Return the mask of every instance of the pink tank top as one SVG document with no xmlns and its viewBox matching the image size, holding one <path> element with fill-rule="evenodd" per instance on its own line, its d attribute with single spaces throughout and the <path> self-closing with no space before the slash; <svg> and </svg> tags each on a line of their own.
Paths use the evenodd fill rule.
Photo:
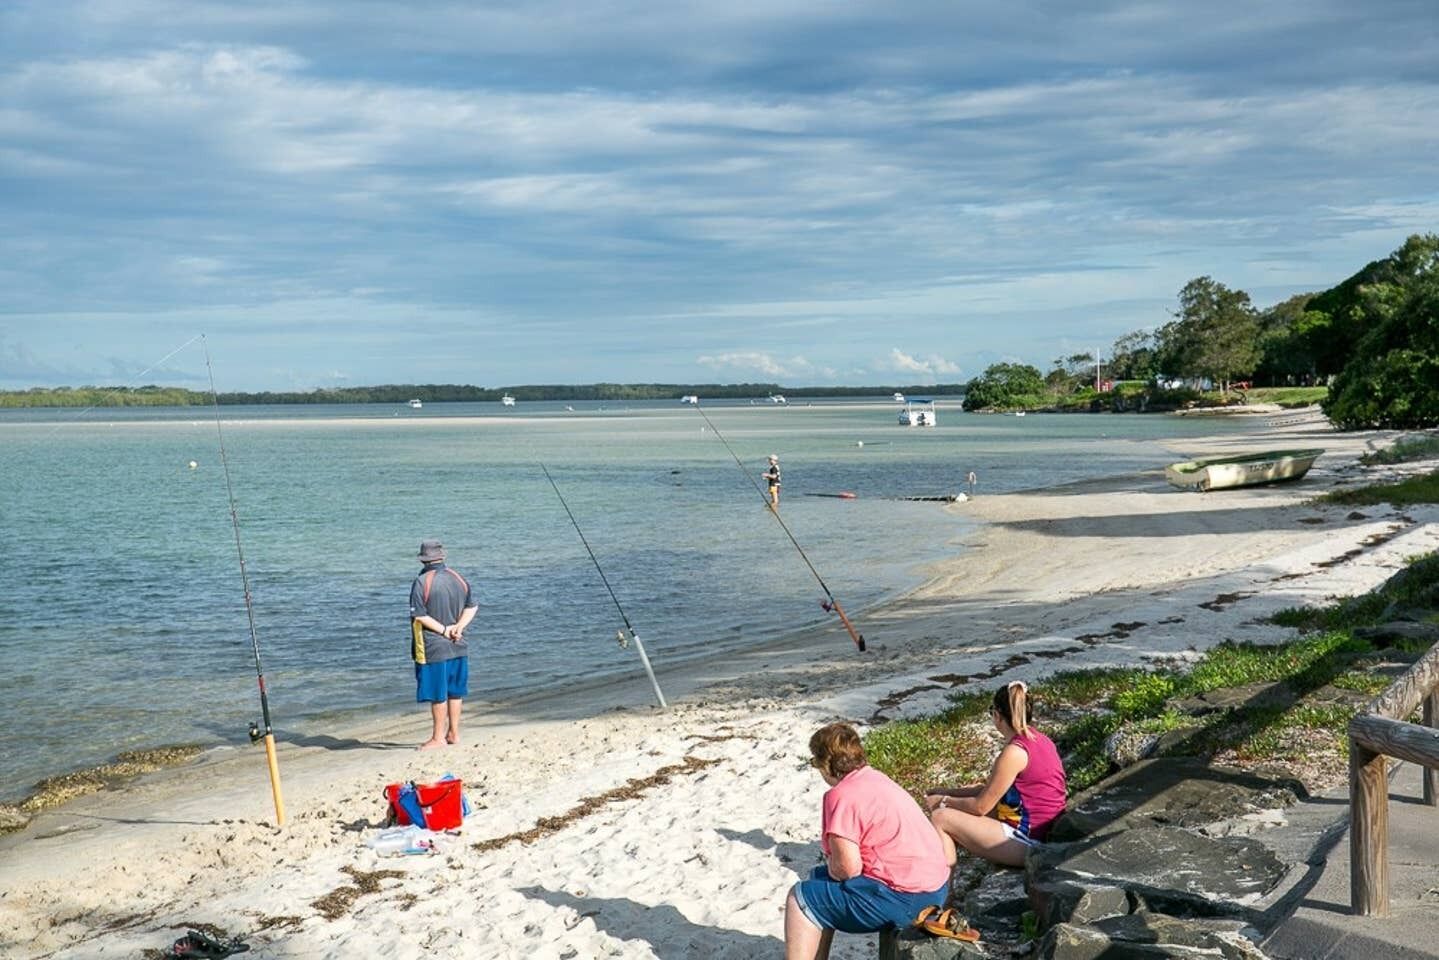
<svg viewBox="0 0 1439 960">
<path fill-rule="evenodd" d="M 1031 728 L 1028 736 L 1016 736 L 1008 742 L 1025 750 L 1029 757 L 1027 765 L 1001 800 L 995 813 L 998 818 L 1038 841 L 1044 840 L 1052 823 L 1064 812 L 1067 795 L 1066 776 L 1056 746 L 1045 734 Z"/>
</svg>

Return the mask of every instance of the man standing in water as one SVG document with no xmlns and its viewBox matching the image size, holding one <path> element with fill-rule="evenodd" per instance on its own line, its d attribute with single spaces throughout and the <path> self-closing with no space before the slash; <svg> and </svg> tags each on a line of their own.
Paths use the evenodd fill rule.
<svg viewBox="0 0 1439 960">
<path fill-rule="evenodd" d="M 432 722 L 431 737 L 418 748 L 425 750 L 458 743 L 463 698 L 468 692 L 468 649 L 463 632 L 476 614 L 477 604 L 465 579 L 445 564 L 446 552 L 440 540 L 422 541 L 418 558 L 423 567 L 412 586 L 410 596 L 412 648 L 417 686 L 416 701 L 430 703 Z"/>
<path fill-rule="evenodd" d="M 771 508 L 777 510 L 779 503 L 779 497 L 781 482 L 781 477 L 779 465 L 779 458 L 772 453 L 768 458 L 768 467 L 763 476 L 767 482 Z"/>
</svg>

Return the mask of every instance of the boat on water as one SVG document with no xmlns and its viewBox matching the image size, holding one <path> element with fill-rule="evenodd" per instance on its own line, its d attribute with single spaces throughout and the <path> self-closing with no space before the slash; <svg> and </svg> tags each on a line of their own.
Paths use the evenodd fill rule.
<svg viewBox="0 0 1439 960">
<path fill-rule="evenodd" d="M 698 395 L 685 395 L 680 398 L 681 403 L 693 405 L 697 405 L 699 401 Z"/>
<path fill-rule="evenodd" d="M 906 402 L 905 409 L 898 414 L 898 424 L 905 426 L 937 426 L 937 419 L 933 401 L 926 399 L 914 399 Z"/>
<path fill-rule="evenodd" d="M 892 397 L 895 402 L 901 403 L 905 403 L 905 397 L 903 393 L 897 391 L 893 393 Z"/>
<path fill-rule="evenodd" d="M 415 398 L 408 401 L 408 406 L 413 409 L 420 409 L 424 406 L 420 398 Z"/>
<path fill-rule="evenodd" d="M 501 401 L 503 406 L 511 407 L 515 406 L 516 402 L 515 398 L 507 393 L 502 396 Z"/>
<path fill-rule="evenodd" d="M 773 404 L 787 405 L 787 398 L 781 394 L 768 396 L 769 402 Z"/>
<path fill-rule="evenodd" d="M 1166 478 L 1171 485 L 1181 488 L 1206 491 L 1274 483 L 1300 479 L 1306 474 L 1316 459 L 1325 452 L 1322 448 L 1272 451 L 1175 463 L 1166 466 Z"/>
</svg>

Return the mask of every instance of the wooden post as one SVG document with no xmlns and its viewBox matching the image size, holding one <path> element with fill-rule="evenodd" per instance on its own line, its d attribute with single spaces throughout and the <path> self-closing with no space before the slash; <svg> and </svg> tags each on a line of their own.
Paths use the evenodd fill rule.
<svg viewBox="0 0 1439 960">
<path fill-rule="evenodd" d="M 1386 757 L 1364 746 L 1350 737 L 1350 780 L 1351 822 L 1350 826 L 1351 904 L 1353 913 L 1360 916 L 1389 916 L 1389 895 L 1387 844 L 1387 816 L 1388 810 Z"/>
<path fill-rule="evenodd" d="M 1439 806 L 1439 769 L 1426 765 L 1423 771 L 1423 803 L 1430 806 Z M 1423 710 L 1423 725 L 1430 728 L 1434 728 L 1439 725 L 1439 691 L 1431 691 L 1424 701 Z"/>
</svg>

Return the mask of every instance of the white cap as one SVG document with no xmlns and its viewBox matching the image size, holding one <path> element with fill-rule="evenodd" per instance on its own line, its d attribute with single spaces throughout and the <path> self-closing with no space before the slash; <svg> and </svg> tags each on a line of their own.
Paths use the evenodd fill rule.
<svg viewBox="0 0 1439 960">
<path fill-rule="evenodd" d="M 777 462 L 779 460 L 778 456 L 774 454 L 769 454 L 768 460 Z"/>
</svg>

